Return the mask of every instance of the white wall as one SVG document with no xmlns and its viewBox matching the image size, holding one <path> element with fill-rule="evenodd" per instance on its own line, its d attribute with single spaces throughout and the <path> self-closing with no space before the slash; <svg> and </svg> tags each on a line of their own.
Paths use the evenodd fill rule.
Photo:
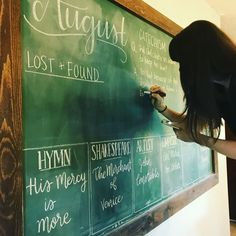
<svg viewBox="0 0 236 236">
<path fill-rule="evenodd" d="M 221 26 L 225 33 L 236 43 L 236 16 L 234 15 L 222 15 L 221 18 Z"/>
<path fill-rule="evenodd" d="M 220 26 L 220 16 L 207 4 L 205 0 L 197 0 L 199 1 L 191 0 L 177 0 L 179 1 L 173 0 L 144 0 L 144 2 L 145 2 L 166 16 L 170 19 L 178 24 L 182 27 L 186 26 L 190 23 L 195 20 L 201 19 L 205 19 L 211 21 L 216 24 Z"/>
<path fill-rule="evenodd" d="M 170 218 L 148 234 L 146 236 L 222 236 L 230 236 L 228 202 L 227 185 L 226 158 L 220 154 L 218 158 L 219 170 L 219 183 L 197 199 Z M 194 20 L 203 19 L 208 20 L 220 26 L 220 18 L 212 8 L 203 0 L 178 0 L 180 1 L 172 0 L 144 0 L 144 1 L 179 25 L 184 28 Z"/>
</svg>

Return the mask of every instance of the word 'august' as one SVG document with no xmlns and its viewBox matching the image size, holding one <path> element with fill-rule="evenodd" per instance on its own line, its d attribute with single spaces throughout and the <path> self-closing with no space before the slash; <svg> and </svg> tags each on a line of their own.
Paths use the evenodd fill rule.
<svg viewBox="0 0 236 236">
<path fill-rule="evenodd" d="M 32 18 L 28 18 L 25 14 L 24 17 L 25 21 L 29 24 L 31 28 L 35 30 L 41 34 L 51 37 L 55 37 L 78 36 L 86 38 L 85 49 L 86 54 L 89 55 L 93 53 L 95 48 L 95 44 L 96 40 L 116 48 L 120 51 L 123 56 L 124 57 L 120 59 L 123 64 L 127 61 L 127 55 L 123 48 L 126 46 L 128 39 L 127 41 L 125 30 L 125 18 L 123 17 L 119 20 L 119 24 L 113 24 L 109 21 L 95 18 L 95 16 L 87 15 L 87 12 L 89 12 L 88 7 L 81 7 L 70 4 L 65 1 L 59 0 L 56 1 L 56 8 L 51 5 L 55 1 L 49 1 L 43 2 L 40 0 L 34 0 L 31 6 L 32 14 Z M 57 22 L 56 23 L 57 28 L 50 29 L 51 32 L 47 32 L 39 27 L 49 23 L 47 22 L 53 18 L 50 17 L 51 11 L 55 8 L 57 17 L 56 18 Z"/>
</svg>

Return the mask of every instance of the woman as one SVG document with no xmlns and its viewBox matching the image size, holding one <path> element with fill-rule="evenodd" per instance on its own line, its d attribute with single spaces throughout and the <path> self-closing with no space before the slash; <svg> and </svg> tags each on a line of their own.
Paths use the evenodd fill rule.
<svg viewBox="0 0 236 236">
<path fill-rule="evenodd" d="M 201 20 L 192 23 L 173 38 L 169 46 L 169 51 L 171 59 L 178 62 L 180 67 L 180 77 L 181 83 L 184 93 L 186 104 L 186 108 L 184 112 L 180 114 L 170 109 L 165 105 L 162 97 L 155 92 L 162 90 L 159 86 L 154 85 L 149 89 L 152 93 L 152 102 L 155 108 L 170 120 L 175 122 L 180 129 L 175 131 L 177 138 L 187 142 L 195 142 L 208 147 L 229 157 L 236 159 L 236 141 L 225 140 L 219 139 L 221 120 L 223 118 L 233 133 L 236 134 L 236 47 L 232 41 L 218 28 L 210 22 Z"/>
</svg>

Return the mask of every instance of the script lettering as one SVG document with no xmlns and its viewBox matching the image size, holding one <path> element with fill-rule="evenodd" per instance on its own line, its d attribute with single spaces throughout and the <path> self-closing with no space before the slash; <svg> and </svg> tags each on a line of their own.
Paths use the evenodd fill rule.
<svg viewBox="0 0 236 236">
<path fill-rule="evenodd" d="M 124 48 L 127 44 L 128 40 L 126 36 L 125 27 L 125 17 L 121 17 L 120 21 L 120 25 L 116 24 L 113 24 L 109 21 L 105 21 L 98 19 L 94 16 L 90 15 L 86 15 L 88 11 L 88 7 L 79 7 L 78 4 L 74 5 L 61 0 L 57 0 L 56 5 L 57 3 L 57 25 L 58 27 L 48 32 L 40 28 L 40 24 L 38 23 L 45 24 L 50 18 L 50 9 L 54 6 L 50 6 L 56 1 L 47 1 L 45 5 L 39 0 L 34 0 L 32 4 L 33 19 L 28 19 L 26 15 L 23 16 L 28 25 L 34 30 L 41 34 L 45 35 L 49 37 L 85 37 L 86 39 L 85 48 L 84 48 L 87 55 L 92 55 L 95 49 L 95 45 L 96 41 L 100 41 L 100 42 L 117 49 L 121 52 L 123 56 L 120 60 L 122 63 L 126 63 L 127 59 L 127 54 Z"/>
</svg>

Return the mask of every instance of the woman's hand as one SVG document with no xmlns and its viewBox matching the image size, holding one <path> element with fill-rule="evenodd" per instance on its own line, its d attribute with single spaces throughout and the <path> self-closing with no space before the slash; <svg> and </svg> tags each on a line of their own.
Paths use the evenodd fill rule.
<svg viewBox="0 0 236 236">
<path fill-rule="evenodd" d="M 189 135 L 189 132 L 185 132 L 187 131 L 182 129 L 180 130 L 174 129 L 174 131 L 176 135 L 177 138 L 185 142 L 194 142 L 193 137 L 192 139 L 191 135 Z"/>
<path fill-rule="evenodd" d="M 156 85 L 154 85 L 150 87 L 151 97 L 152 99 L 151 100 L 153 105 L 156 110 L 161 111 L 165 109 L 166 108 L 166 104 L 165 106 L 163 97 L 161 97 L 158 93 L 158 92 L 161 93 L 165 93 L 160 86 Z"/>
<path fill-rule="evenodd" d="M 177 138 L 185 142 L 196 142 L 193 139 L 193 138 L 190 132 L 187 127 L 186 123 L 183 121 L 181 122 L 173 122 L 173 125 L 179 128 L 180 129 L 177 129 L 173 128 L 173 129 L 175 133 Z"/>
</svg>

